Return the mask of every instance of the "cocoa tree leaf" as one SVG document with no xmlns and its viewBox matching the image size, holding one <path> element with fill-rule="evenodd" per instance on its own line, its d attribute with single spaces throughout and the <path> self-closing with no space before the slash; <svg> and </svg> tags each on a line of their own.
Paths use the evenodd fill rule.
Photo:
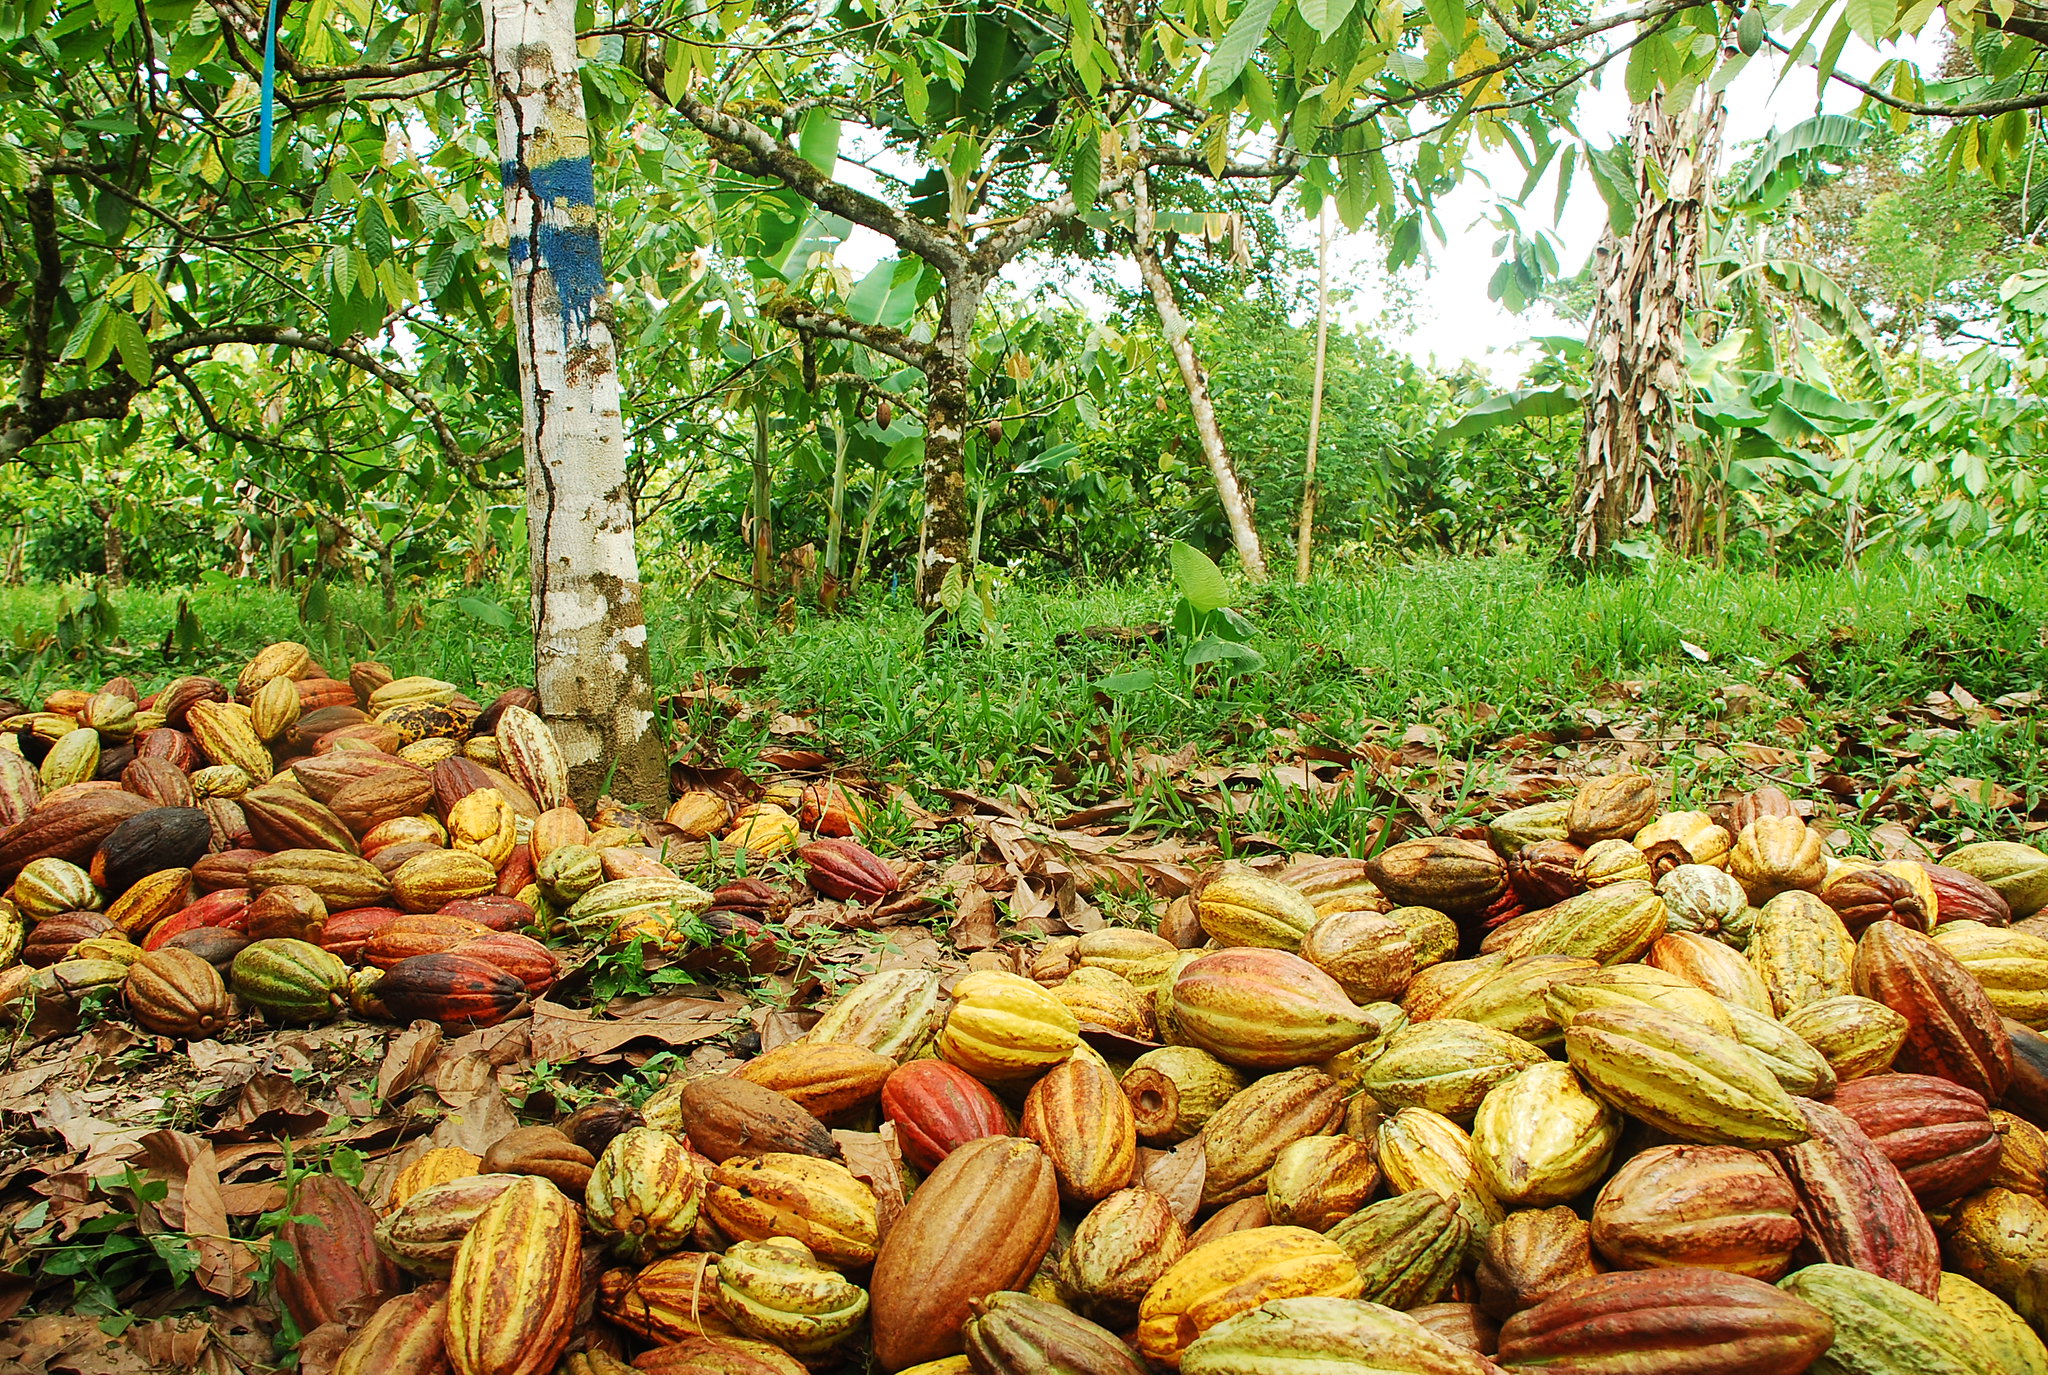
<svg viewBox="0 0 2048 1375">
<path fill-rule="evenodd" d="M 1206 1154 L 1202 1138 L 1198 1135 L 1169 1151 L 1140 1148 L 1138 1154 L 1137 1185 L 1159 1194 L 1167 1200 L 1175 1216 L 1186 1226 L 1191 1226 L 1199 1209 L 1206 1178 Z"/>
<path fill-rule="evenodd" d="M 970 882 L 961 891 L 953 920 L 949 928 L 949 935 L 955 947 L 963 952 L 971 953 L 992 948 L 998 939 L 993 898 L 977 883 Z"/>
<path fill-rule="evenodd" d="M 375 1100 L 381 1105 L 388 1104 L 419 1083 L 440 1049 L 443 1038 L 441 1028 L 435 1023 L 423 1020 L 414 1022 L 408 1029 L 392 1039 L 378 1071 Z"/>
</svg>

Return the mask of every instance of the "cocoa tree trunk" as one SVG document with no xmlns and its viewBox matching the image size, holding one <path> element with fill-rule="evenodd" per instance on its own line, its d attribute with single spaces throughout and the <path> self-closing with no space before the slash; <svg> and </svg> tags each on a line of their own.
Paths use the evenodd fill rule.
<svg viewBox="0 0 2048 1375">
<path fill-rule="evenodd" d="M 925 370 L 927 389 L 924 464 L 924 509 L 917 574 L 917 594 L 920 607 L 934 606 L 949 571 L 967 562 L 970 528 L 964 465 L 964 432 L 970 408 L 968 342 L 985 282 L 960 280 L 948 283 L 942 330 L 931 346 Z"/>
<path fill-rule="evenodd" d="M 104 578 L 111 587 L 122 588 L 128 584 L 128 572 L 124 537 L 116 521 L 114 508 L 108 503 L 96 500 L 89 502 L 89 508 L 102 525 Z"/>
<path fill-rule="evenodd" d="M 536 687 L 568 766 L 571 794 L 586 810 L 604 788 L 628 802 L 659 807 L 668 797 L 663 752 L 656 730 L 631 492 L 626 473 L 617 358 L 605 288 L 572 0 L 489 0 L 484 9 L 484 43 L 494 83 L 523 413 Z"/>
<path fill-rule="evenodd" d="M 1171 283 L 1154 246 L 1153 217 L 1147 176 L 1141 172 L 1133 178 L 1131 199 L 1135 222 L 1134 256 L 1159 316 L 1163 333 L 1179 367 L 1201 443 L 1241 563 L 1247 576 L 1255 582 L 1265 582 L 1268 574 L 1248 497 L 1243 492 L 1216 420 L 1205 377 L 1193 349 L 1188 323 L 1174 298 Z"/>
<path fill-rule="evenodd" d="M 1699 297 L 1698 258 L 1723 122 L 1720 96 L 1711 93 L 1673 110 L 1661 93 L 1635 107 L 1632 118 L 1637 194 L 1636 216 L 1625 240 L 1609 229 L 1596 255 L 1596 305 L 1589 340 L 1594 369 L 1586 404 L 1586 436 L 1575 481 L 1567 554 L 1584 563 L 1594 563 L 1632 533 L 1651 529 L 1658 521 L 1660 494 L 1683 469 L 1678 426 L 1688 393 L 1683 334 L 1686 313 Z"/>
</svg>

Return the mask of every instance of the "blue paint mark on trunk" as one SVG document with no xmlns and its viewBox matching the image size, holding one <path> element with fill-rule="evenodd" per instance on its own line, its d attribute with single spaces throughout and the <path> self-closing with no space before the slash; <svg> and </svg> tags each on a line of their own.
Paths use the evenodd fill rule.
<svg viewBox="0 0 2048 1375">
<path fill-rule="evenodd" d="M 507 188 L 526 182 L 539 204 L 537 268 L 549 271 L 564 315 L 565 346 L 572 346 L 576 338 L 586 334 L 597 303 L 604 293 L 605 285 L 595 207 L 593 168 L 588 158 L 571 156 L 524 168 L 512 161 L 501 164 L 501 176 Z M 511 235 L 507 251 L 515 268 L 524 267 L 534 249 L 526 234 Z"/>
</svg>

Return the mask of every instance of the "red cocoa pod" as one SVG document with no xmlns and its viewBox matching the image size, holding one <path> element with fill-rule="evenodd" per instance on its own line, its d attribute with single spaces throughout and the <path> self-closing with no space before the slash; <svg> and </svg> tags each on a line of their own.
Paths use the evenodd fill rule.
<svg viewBox="0 0 2048 1375">
<path fill-rule="evenodd" d="M 319 942 L 322 947 L 352 966 L 364 963 L 366 946 L 369 939 L 405 914 L 392 907 L 365 907 L 347 910 L 330 916 L 323 929 Z"/>
<path fill-rule="evenodd" d="M 524 843 L 516 845 L 499 870 L 496 892 L 498 896 L 510 899 L 534 882 L 536 877 L 536 868 L 530 847 Z M 529 911 L 528 921 L 530 925 L 531 916 Z"/>
<path fill-rule="evenodd" d="M 1599 1275 L 1576 1281 L 1502 1324 L 1496 1360 L 1509 1368 L 1653 1372 L 1657 1375 L 1785 1375 L 1806 1370 L 1834 1341 L 1834 1322 L 1821 1309 L 1758 1279 L 1706 1269 L 1670 1268 Z"/>
<path fill-rule="evenodd" d="M 1936 1297 L 1941 1269 L 1939 1249 L 1932 1228 L 1896 1167 L 1848 1115 L 1824 1104 L 1795 1099 L 1812 1132 L 1808 1141 L 1769 1152 L 1799 1195 L 1798 1215 L 1808 1239 L 1826 1262 L 1865 1270 L 1932 1299 Z"/>
<path fill-rule="evenodd" d="M 1855 1079 L 1840 1085 L 1828 1104 L 1851 1118 L 1895 1166 L 1924 1209 L 1953 1202 L 1983 1186 L 1997 1168 L 2003 1140 L 1981 1095 L 1945 1079 L 1926 1075 L 1890 1073 Z"/>
<path fill-rule="evenodd" d="M 827 897 L 872 905 L 893 893 L 900 887 L 900 878 L 892 867 L 857 842 L 850 839 L 830 838 L 812 842 L 799 848 L 797 854 L 808 867 L 808 883 Z"/>
<path fill-rule="evenodd" d="M 439 909 L 439 914 L 472 921 L 492 931 L 515 931 L 534 925 L 535 915 L 530 905 L 507 896 L 496 895 L 452 901 Z"/>
<path fill-rule="evenodd" d="M 241 933 L 247 932 L 251 890 L 244 888 L 228 888 L 208 893 L 152 926 L 142 943 L 145 950 L 156 950 L 176 936 L 195 929 L 214 927 Z"/>
<path fill-rule="evenodd" d="M 2001 1099 L 2012 1074 L 2011 1048 L 1999 1017 L 1982 986 L 1957 959 L 1927 936 L 1889 921 L 1875 922 L 1858 941 L 1852 973 L 1856 993 L 1885 1004 L 1908 1021 L 1907 1037 L 1893 1064 L 1898 1071 L 1935 1075 L 1970 1088 L 1994 1105 Z"/>
<path fill-rule="evenodd" d="M 1011 1126 L 1002 1104 L 987 1087 L 959 1068 L 942 1060 L 913 1060 L 892 1072 L 881 1089 L 883 1115 L 895 1123 L 904 1158 L 920 1169 L 932 1170 L 955 1149 L 972 1140 L 1008 1134 Z"/>
<path fill-rule="evenodd" d="M 402 1279 L 395 1265 L 377 1249 L 374 1236 L 377 1218 L 351 1185 L 333 1175 L 311 1175 L 300 1180 L 290 1201 L 291 1218 L 279 1230 L 280 1238 L 289 1242 L 297 1259 L 297 1266 L 277 1265 L 275 1283 L 278 1294 L 302 1332 L 342 1319 L 353 1310 L 365 1310 L 400 1290 Z"/>
</svg>

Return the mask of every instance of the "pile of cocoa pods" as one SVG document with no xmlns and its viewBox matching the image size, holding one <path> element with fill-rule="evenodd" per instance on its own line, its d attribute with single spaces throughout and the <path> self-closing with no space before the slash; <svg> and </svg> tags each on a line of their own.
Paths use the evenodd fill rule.
<svg viewBox="0 0 2048 1375">
<path fill-rule="evenodd" d="M 59 1029 L 83 1007 L 116 998 L 141 1027 L 168 1037 L 214 1037 L 243 1015 L 302 1025 L 349 1012 L 364 1018 L 483 1028 L 520 1012 L 560 978 L 559 939 L 619 944 L 643 940 L 708 973 L 772 970 L 781 954 L 767 923 L 788 911 L 791 898 L 754 877 L 709 892 L 680 877 L 672 850 L 709 838 L 759 861 L 794 850 L 820 894 L 873 904 L 896 892 L 897 872 L 850 837 L 871 804 L 835 782 L 783 787 L 744 807 L 710 792 L 685 794 L 658 820 L 602 801 L 589 819 L 568 803 L 565 764 L 531 690 L 516 689 L 481 707 L 451 684 L 360 662 L 335 680 L 296 642 L 263 649 L 231 683 L 188 675 L 144 697 L 129 680 L 50 695 L 36 711 L 8 709 L 0 734 L 0 1006 Z"/>
<path fill-rule="evenodd" d="M 891 968 L 859 982 L 765 1054 L 510 1133 L 483 1153 L 426 1149 L 369 1193 L 322 1174 L 297 1185 L 276 1290 L 300 1331 L 358 1323 L 334 1368 L 346 1375 L 512 1375 L 845 1370 L 1080 1375 L 1499 1375 L 2048 1375 L 2048 896 L 2048 854 L 2009 840 L 1926 849 L 1897 827 L 1880 855 L 1773 787 L 1727 798 L 1708 811 L 1670 810 L 1652 776 L 1621 771 L 1480 826 L 1397 842 L 1368 859 L 1306 857 L 1267 869 L 1225 864 L 1163 910 L 1155 931 L 1122 926 L 974 954 L 963 973 Z M 129 1012 L 168 1035 L 197 1035 L 192 979 L 238 939 L 215 1015 L 310 1020 L 347 1011 L 482 1026 L 544 986 L 562 938 L 673 942 L 718 917 L 736 934 L 724 957 L 746 960 L 768 891 L 703 892 L 660 863 L 664 836 L 717 834 L 764 853 L 801 847 L 818 890 L 861 903 L 885 899 L 896 871 L 853 841 L 867 803 L 828 784 L 735 815 L 721 798 L 686 795 L 661 822 L 574 811 L 531 699 L 475 707 L 445 684 L 328 681 L 295 646 L 267 649 L 237 683 L 59 697 L 9 720 L 21 765 L 0 752 L 0 819 L 0 872 L 36 957 L 9 997 L 74 999 L 78 964 L 117 964 Z M 239 887 L 244 929 L 185 915 Z M 196 824 L 122 837 L 135 817 L 195 811 Z M 60 948 L 87 913 L 108 924 Z"/>
</svg>

